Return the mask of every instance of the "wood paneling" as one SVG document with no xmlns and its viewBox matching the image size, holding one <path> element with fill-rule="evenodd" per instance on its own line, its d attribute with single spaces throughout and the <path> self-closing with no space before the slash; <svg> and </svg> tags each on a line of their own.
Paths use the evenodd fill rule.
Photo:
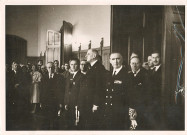
<svg viewBox="0 0 187 135">
<path fill-rule="evenodd" d="M 6 62 L 7 64 L 11 64 L 14 60 L 15 61 L 22 64 L 26 64 L 27 48 L 27 41 L 24 39 L 20 37 L 13 35 L 6 35 Z"/>
<path fill-rule="evenodd" d="M 111 26 L 112 37 L 111 44 L 112 52 L 117 52 L 115 51 L 122 53 L 123 56 L 126 64 L 127 64 L 129 60 L 129 56 L 133 51 L 138 52 L 142 58 L 142 61 L 147 60 L 147 56 L 155 49 L 161 50 L 161 41 L 162 37 L 161 33 L 162 29 L 162 14 L 163 6 L 130 6 L 120 5 L 122 6 L 114 5 L 116 6 L 112 6 L 112 28 Z M 130 52 L 127 51 L 130 50 Z"/>
</svg>

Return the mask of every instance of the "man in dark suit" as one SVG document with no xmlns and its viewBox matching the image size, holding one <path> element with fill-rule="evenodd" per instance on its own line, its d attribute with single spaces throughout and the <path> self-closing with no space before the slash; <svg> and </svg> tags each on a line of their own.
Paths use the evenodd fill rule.
<svg viewBox="0 0 187 135">
<path fill-rule="evenodd" d="M 104 93 L 104 78 L 105 69 L 103 65 L 98 61 L 99 56 L 98 51 L 93 49 L 89 49 L 85 57 L 86 57 L 88 62 L 90 63 L 91 67 L 88 71 L 84 79 L 84 84 L 83 84 L 80 86 L 84 88 L 80 90 L 80 94 L 79 96 L 81 101 L 78 102 L 80 103 L 79 106 L 81 111 L 80 114 L 86 114 L 81 117 L 85 117 L 83 119 L 87 121 L 86 129 L 92 129 L 97 130 L 95 129 L 100 129 L 101 123 L 101 116 L 102 118 L 101 112 L 103 107 Z"/>
<path fill-rule="evenodd" d="M 104 100 L 105 98 L 104 107 L 104 120 L 103 118 L 104 125 L 104 129 L 111 130 L 123 130 L 128 129 L 128 105 L 127 97 L 128 81 L 127 71 L 125 67 L 122 66 L 123 60 L 122 55 L 119 53 L 112 53 L 110 56 L 110 62 L 113 68 L 113 71 L 111 72 L 106 73 L 106 78 L 105 76 L 106 81 L 105 85 L 106 85 L 105 95 Z"/>
<path fill-rule="evenodd" d="M 54 126 L 55 123 L 54 122 L 57 116 L 59 111 L 62 110 L 63 105 L 64 101 L 64 81 L 60 75 L 54 73 L 54 66 L 52 62 L 48 62 L 47 65 L 48 74 L 44 75 L 42 82 L 41 102 L 41 106 L 45 117 L 45 120 L 43 124 L 44 127 L 42 128 L 47 129 L 52 129 L 56 128 Z"/>
<path fill-rule="evenodd" d="M 129 77 L 130 81 L 130 85 L 128 93 L 129 97 L 129 107 L 132 109 L 130 110 L 135 109 L 135 112 L 136 110 L 138 116 L 137 116 L 136 120 L 138 125 L 136 129 L 141 130 L 146 129 L 147 120 L 145 115 L 149 113 L 145 111 L 149 108 L 145 108 L 147 107 L 148 99 L 149 81 L 148 83 L 149 77 L 147 71 L 142 69 L 141 64 L 140 58 L 136 56 L 133 56 L 130 61 L 131 71 L 128 72 Z"/>
<path fill-rule="evenodd" d="M 163 124 L 162 118 L 161 120 L 162 113 L 161 104 L 161 100 L 162 96 L 161 98 L 162 81 L 162 70 L 161 66 L 160 53 L 158 51 L 154 51 L 151 56 L 152 56 L 152 60 L 154 65 L 154 68 L 152 68 L 151 77 L 150 75 L 151 79 L 151 86 L 150 93 L 151 99 L 150 101 L 152 105 L 151 113 L 152 112 L 154 120 L 153 118 L 152 123 L 152 125 L 151 123 L 153 129 L 162 129 L 163 127 L 162 122 Z"/>
<path fill-rule="evenodd" d="M 80 82 L 81 72 L 79 70 L 79 60 L 77 59 L 71 59 L 70 62 L 71 75 L 66 79 L 65 96 L 65 100 L 64 102 L 65 106 L 65 110 L 67 110 L 68 114 L 67 118 L 68 124 L 68 129 L 75 129 L 75 125 L 76 126 L 78 125 L 78 121 L 79 117 L 78 114 L 79 114 L 77 106 L 78 102 L 78 96 L 80 88 Z"/>
<path fill-rule="evenodd" d="M 53 71 L 57 74 L 59 74 L 63 73 L 62 69 L 60 68 L 59 67 L 59 62 L 60 61 L 56 60 L 54 62 L 54 66 L 55 70 L 54 68 L 55 71 Z"/>
<path fill-rule="evenodd" d="M 7 89 L 6 98 L 7 104 L 6 102 L 7 116 L 7 129 L 16 129 L 16 126 L 20 126 L 18 125 L 22 123 L 20 123 L 23 117 L 24 112 L 23 105 L 24 104 L 23 99 L 22 83 L 24 78 L 22 78 L 22 74 L 20 68 L 19 70 L 19 66 L 17 62 L 13 62 L 12 65 L 12 69 L 6 77 L 7 77 L 7 83 L 6 81 Z"/>
</svg>

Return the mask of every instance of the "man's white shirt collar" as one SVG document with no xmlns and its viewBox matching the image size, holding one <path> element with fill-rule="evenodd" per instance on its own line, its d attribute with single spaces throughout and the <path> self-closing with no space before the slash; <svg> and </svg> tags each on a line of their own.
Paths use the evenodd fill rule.
<svg viewBox="0 0 187 135">
<path fill-rule="evenodd" d="M 53 78 L 54 77 L 54 73 L 50 73 L 52 74 L 49 73 L 49 79 L 51 76 Z"/>
<path fill-rule="evenodd" d="M 138 69 L 134 75 L 134 76 L 138 76 L 137 75 L 140 71 L 140 69 Z M 132 71 L 133 73 L 135 72 L 133 71 Z"/>
<path fill-rule="evenodd" d="M 121 66 L 121 67 L 117 69 L 113 69 L 113 73 L 114 75 L 114 71 L 116 76 L 122 68 L 124 66 Z M 116 71 L 116 72 L 115 73 L 115 71 Z"/>
<path fill-rule="evenodd" d="M 160 68 L 161 64 L 157 66 L 155 66 L 155 71 L 156 71 Z"/>
<path fill-rule="evenodd" d="M 82 74 L 86 74 L 86 72 L 81 71 Z"/>
<path fill-rule="evenodd" d="M 74 78 L 78 71 L 74 72 L 70 72 L 73 74 L 73 78 Z"/>
<path fill-rule="evenodd" d="M 96 60 L 92 62 L 89 64 L 92 66 L 98 61 Z"/>
</svg>

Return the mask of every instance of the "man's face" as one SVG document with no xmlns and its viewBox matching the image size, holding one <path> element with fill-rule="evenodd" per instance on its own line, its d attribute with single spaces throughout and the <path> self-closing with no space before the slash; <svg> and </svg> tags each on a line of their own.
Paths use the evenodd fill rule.
<svg viewBox="0 0 187 135">
<path fill-rule="evenodd" d="M 41 67 L 41 71 L 44 72 L 45 72 L 45 66 L 43 64 Z"/>
<path fill-rule="evenodd" d="M 138 55 L 137 54 L 133 52 L 134 53 L 132 53 L 130 58 L 134 57 L 138 57 Z"/>
<path fill-rule="evenodd" d="M 38 61 L 38 65 L 41 65 L 39 66 L 43 65 L 43 61 Z"/>
<path fill-rule="evenodd" d="M 12 66 L 13 70 L 17 71 L 18 67 L 18 64 L 17 63 L 13 63 Z"/>
<path fill-rule="evenodd" d="M 68 70 L 69 69 L 69 65 L 67 64 L 65 64 L 65 70 Z"/>
<path fill-rule="evenodd" d="M 47 69 L 50 74 L 53 73 L 54 73 L 54 67 L 52 63 L 48 63 L 47 65 Z"/>
<path fill-rule="evenodd" d="M 138 71 L 140 69 L 141 65 L 139 58 L 132 58 L 130 62 L 130 64 L 132 71 Z"/>
<path fill-rule="evenodd" d="M 87 67 L 86 66 L 86 61 L 81 61 L 80 66 L 80 70 L 84 72 L 85 72 Z"/>
<path fill-rule="evenodd" d="M 159 53 L 153 53 L 152 55 L 152 59 L 154 66 L 158 66 L 160 63 L 160 57 Z"/>
<path fill-rule="evenodd" d="M 77 61 L 73 60 L 70 62 L 70 69 L 72 72 L 76 72 L 78 69 L 78 65 Z"/>
<path fill-rule="evenodd" d="M 153 66 L 152 56 L 148 56 L 148 65 L 149 67 L 153 67 L 154 65 Z"/>
<path fill-rule="evenodd" d="M 18 66 L 17 62 L 15 65 L 14 63 L 14 70 L 17 71 L 18 67 Z"/>
<path fill-rule="evenodd" d="M 117 69 L 121 67 L 122 65 L 123 59 L 121 55 L 117 53 L 113 53 L 115 54 L 111 54 L 110 58 L 110 62 L 114 69 Z"/>
<path fill-rule="evenodd" d="M 85 57 L 86 57 L 87 61 L 90 62 L 97 56 L 91 51 L 93 50 L 88 50 L 88 51 Z"/>
<path fill-rule="evenodd" d="M 36 71 L 36 68 L 34 64 L 32 67 L 32 71 Z"/>
<path fill-rule="evenodd" d="M 63 66 L 62 64 L 61 69 L 63 69 L 64 71 L 65 68 L 64 64 Z"/>
<path fill-rule="evenodd" d="M 59 63 L 58 65 L 58 62 L 55 61 L 54 64 L 55 67 L 58 67 Z"/>
</svg>

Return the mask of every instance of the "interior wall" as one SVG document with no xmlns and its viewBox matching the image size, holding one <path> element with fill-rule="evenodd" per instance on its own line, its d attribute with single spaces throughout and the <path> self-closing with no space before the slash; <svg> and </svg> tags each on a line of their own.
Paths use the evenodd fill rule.
<svg viewBox="0 0 187 135">
<path fill-rule="evenodd" d="M 89 41 L 92 40 L 92 48 L 96 48 L 100 46 L 100 42 L 102 37 L 104 38 L 104 46 L 110 46 L 110 5 L 104 6 L 97 6 L 87 5 L 83 6 L 77 5 L 51 6 L 40 6 L 6 6 L 6 34 L 15 35 L 27 40 L 27 56 L 39 56 L 40 54 L 45 52 L 46 46 L 47 30 L 52 30 L 59 31 L 61 27 L 64 20 L 71 23 L 73 25 L 72 46 L 73 51 L 77 51 L 81 42 L 81 47 L 83 50 L 88 48 Z"/>
<path fill-rule="evenodd" d="M 38 9 L 37 7 L 39 6 L 12 6 L 8 5 L 10 6 L 6 6 L 6 34 L 15 35 L 27 40 L 27 56 L 38 56 Z"/>
<path fill-rule="evenodd" d="M 39 47 L 38 54 L 42 53 L 45 51 L 46 47 L 46 40 L 47 30 L 52 30 L 59 31 L 62 25 L 63 21 L 65 21 L 70 22 L 73 26 L 72 44 L 73 43 L 72 49 L 73 51 L 77 51 L 80 44 L 81 42 L 81 49 L 83 50 L 88 48 L 89 41 L 91 40 L 92 42 L 92 48 L 96 48 L 100 46 L 100 42 L 102 37 L 104 38 L 104 46 L 109 46 L 110 44 L 110 6 L 95 6 L 89 5 L 83 6 L 77 5 L 55 6 L 40 6 L 38 12 L 38 36 L 39 38 L 38 43 Z"/>
</svg>

